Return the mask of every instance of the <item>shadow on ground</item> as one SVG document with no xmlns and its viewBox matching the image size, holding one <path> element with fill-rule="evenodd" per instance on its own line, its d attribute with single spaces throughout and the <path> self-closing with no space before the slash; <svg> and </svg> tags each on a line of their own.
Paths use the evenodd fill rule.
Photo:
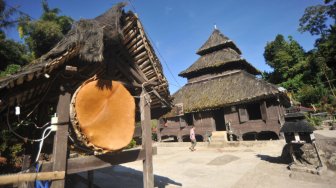
<svg viewBox="0 0 336 188">
<path fill-rule="evenodd" d="M 267 155 L 259 154 L 255 155 L 258 157 L 262 160 L 272 163 L 279 164 L 288 164 L 292 162 L 291 159 L 289 152 L 289 145 L 287 144 L 283 147 L 282 151 L 281 156 L 275 157 Z"/>
<path fill-rule="evenodd" d="M 126 187 L 143 188 L 143 172 L 130 168 L 119 165 L 115 166 L 97 170 L 94 171 L 94 178 L 93 182 L 94 186 L 92 187 L 98 187 L 102 188 L 107 187 Z M 169 185 L 182 186 L 182 184 L 171 179 L 170 178 L 158 175 L 154 175 L 154 187 L 163 188 Z M 70 178 L 70 182 L 69 180 L 66 187 L 81 187 L 85 186 L 85 182 L 87 182 L 87 173 L 81 173 L 78 175 L 82 178 L 74 177 Z"/>
<path fill-rule="evenodd" d="M 283 159 L 281 156 L 277 157 L 273 157 L 268 155 L 257 154 L 256 156 L 260 158 L 260 159 L 271 163 L 280 164 L 289 164 L 289 162 Z"/>
</svg>

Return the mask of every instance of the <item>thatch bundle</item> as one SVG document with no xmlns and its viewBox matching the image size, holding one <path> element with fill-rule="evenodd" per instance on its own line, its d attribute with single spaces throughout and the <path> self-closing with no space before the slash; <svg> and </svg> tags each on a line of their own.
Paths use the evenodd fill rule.
<svg viewBox="0 0 336 188">
<path fill-rule="evenodd" d="M 35 63 L 45 63 L 58 57 L 66 52 L 71 49 L 75 48 L 79 48 L 79 57 L 87 62 L 102 62 L 103 58 L 103 52 L 104 46 L 103 37 L 104 35 L 103 28 L 97 21 L 93 20 L 81 20 L 75 23 L 72 28 L 67 34 L 53 49 L 43 56 L 35 61 Z"/>
<path fill-rule="evenodd" d="M 35 61 L 37 62 L 44 63 L 55 58 L 69 50 L 73 48 L 79 48 L 79 57 L 83 60 L 90 62 L 102 62 L 104 58 L 103 52 L 104 48 L 104 44 L 112 44 L 116 43 L 120 40 L 119 35 L 122 35 L 122 32 L 120 28 L 120 20 L 122 13 L 122 9 L 125 5 L 124 3 L 120 3 L 115 6 L 103 14 L 99 16 L 92 20 L 81 20 L 75 23 L 73 27 L 61 41 L 50 51 L 44 55 L 40 58 Z"/>
</svg>

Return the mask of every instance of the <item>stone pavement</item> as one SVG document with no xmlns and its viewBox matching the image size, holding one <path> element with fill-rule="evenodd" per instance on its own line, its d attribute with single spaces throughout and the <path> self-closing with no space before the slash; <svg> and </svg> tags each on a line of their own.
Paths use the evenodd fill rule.
<svg viewBox="0 0 336 188">
<path fill-rule="evenodd" d="M 315 134 L 319 134 L 323 136 L 332 138 L 336 138 L 336 130 L 332 130 L 325 129 L 321 130 L 315 130 L 314 132 Z"/>
<path fill-rule="evenodd" d="M 311 174 L 294 172 L 287 170 L 287 164 L 284 164 L 279 157 L 281 153 L 284 141 L 271 141 L 267 144 L 248 147 L 239 147 L 209 148 L 201 144 L 195 152 L 190 152 L 184 143 L 180 145 L 183 147 L 168 147 L 158 146 L 158 153 L 154 158 L 155 187 L 178 187 L 203 188 L 207 187 L 211 188 L 224 187 L 306 187 L 335 187 L 336 183 L 335 173 L 329 170 L 325 175 L 321 176 Z M 96 170 L 94 176 L 94 183 L 100 187 L 142 187 L 142 162 L 138 161 L 103 169 Z M 76 187 L 82 187 L 79 182 Z"/>
</svg>

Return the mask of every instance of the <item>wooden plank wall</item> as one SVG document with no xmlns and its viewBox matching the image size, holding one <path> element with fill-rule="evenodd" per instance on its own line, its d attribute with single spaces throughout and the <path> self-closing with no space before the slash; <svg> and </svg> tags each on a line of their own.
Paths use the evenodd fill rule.
<svg viewBox="0 0 336 188">
<path fill-rule="evenodd" d="M 168 136 L 172 136 L 176 137 L 178 141 L 188 140 L 189 136 L 190 126 L 187 125 L 185 121 L 183 116 L 181 117 L 177 117 L 167 118 L 166 126 L 161 125 L 160 132 L 161 137 Z M 197 138 L 202 138 L 204 141 L 206 138 L 207 132 L 211 132 L 214 131 L 213 128 L 213 116 L 211 111 L 204 111 L 206 112 L 201 112 L 193 114 L 193 124 L 195 127 L 195 134 L 199 137 Z"/>
<path fill-rule="evenodd" d="M 254 132 L 269 131 L 273 132 L 278 135 L 280 130 L 279 116 L 282 109 L 279 104 L 275 99 L 271 99 L 273 100 L 260 101 L 260 103 L 266 102 L 266 120 L 251 120 L 245 119 L 242 123 L 239 113 L 239 106 L 235 106 L 235 108 L 228 107 L 224 108 L 224 117 L 226 123 L 231 122 L 231 127 L 235 135 L 240 137 L 244 134 L 250 132 Z M 215 128 L 212 110 L 199 113 L 194 113 L 193 120 L 196 129 L 195 130 L 196 134 L 202 135 L 205 138 L 207 131 L 215 131 Z M 189 126 L 181 127 L 180 126 L 178 117 L 167 118 L 167 126 L 161 128 L 160 131 L 161 136 L 176 136 L 180 140 L 189 135 Z"/>
</svg>

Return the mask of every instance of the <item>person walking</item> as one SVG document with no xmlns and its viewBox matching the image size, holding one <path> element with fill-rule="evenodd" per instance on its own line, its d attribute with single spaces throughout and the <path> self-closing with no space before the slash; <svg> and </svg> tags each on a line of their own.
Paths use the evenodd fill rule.
<svg viewBox="0 0 336 188">
<path fill-rule="evenodd" d="M 191 143 L 191 147 L 188 148 L 192 151 L 195 151 L 196 150 L 195 147 L 197 143 L 196 141 L 195 132 L 195 128 L 193 125 L 190 130 L 190 137 Z"/>
</svg>

